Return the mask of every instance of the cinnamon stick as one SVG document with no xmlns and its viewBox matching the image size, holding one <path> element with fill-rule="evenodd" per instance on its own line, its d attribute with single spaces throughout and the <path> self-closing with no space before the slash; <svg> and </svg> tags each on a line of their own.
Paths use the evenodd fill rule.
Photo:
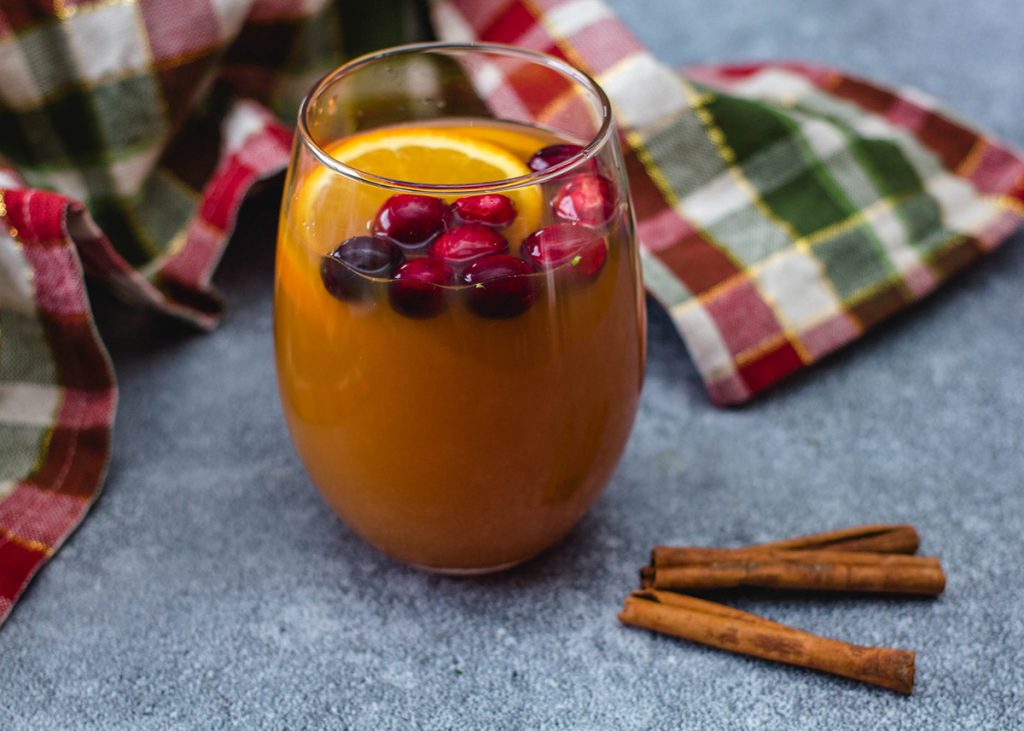
<svg viewBox="0 0 1024 731">
<path fill-rule="evenodd" d="M 744 548 L 749 549 L 774 550 L 832 550 L 843 551 L 914 554 L 919 546 L 919 537 L 915 529 L 907 524 L 870 524 L 796 537 L 767 543 L 755 544 Z M 676 552 L 681 549 L 669 546 L 655 546 L 651 556 L 651 565 L 655 567 L 677 565 Z"/>
<path fill-rule="evenodd" d="M 915 670 L 915 653 L 907 650 L 885 648 L 863 647 L 798 630 L 743 611 L 687 596 L 656 591 L 643 591 L 630 594 L 619 617 L 621 622 L 729 651 L 825 672 L 864 682 L 906 694 L 912 692 Z"/>
<path fill-rule="evenodd" d="M 912 554 L 917 551 L 920 541 L 917 531 L 910 524 L 868 524 L 765 543 L 750 545 L 749 548 L 784 550 L 816 550 L 861 551 L 885 553 L 899 553 Z"/>
<path fill-rule="evenodd" d="M 642 586 L 660 589 L 705 590 L 745 586 L 811 590 L 878 592 L 930 595 L 939 595 L 945 588 L 945 577 L 938 558 L 863 552 L 765 550 L 757 548 L 737 549 L 704 548 L 674 548 L 671 556 L 672 564 L 651 567 L 641 573 Z"/>
</svg>

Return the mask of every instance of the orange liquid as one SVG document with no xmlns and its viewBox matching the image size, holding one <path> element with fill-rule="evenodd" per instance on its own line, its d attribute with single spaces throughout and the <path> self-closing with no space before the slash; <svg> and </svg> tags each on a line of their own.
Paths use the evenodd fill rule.
<svg viewBox="0 0 1024 731">
<path fill-rule="evenodd" d="M 346 523 L 372 545 L 402 561 L 429 568 L 453 571 L 487 570 L 513 564 L 539 553 L 568 532 L 597 497 L 615 468 L 632 425 L 643 376 L 643 303 L 630 219 L 620 214 L 604 234 L 609 246 L 606 265 L 592 282 L 538 274 L 539 296 L 527 312 L 508 319 L 483 319 L 464 306 L 464 290 L 446 289 L 447 309 L 431 319 L 409 319 L 390 308 L 385 284 L 377 284 L 369 302 L 354 304 L 333 298 L 320 283 L 319 261 L 343 236 L 319 240 L 315 228 L 284 211 L 277 256 L 275 300 L 276 359 L 283 410 L 297 450 L 317 488 Z M 362 233 L 375 208 L 353 214 L 348 235 Z M 517 134 L 531 137 L 528 150 L 551 144 L 550 135 L 520 129 Z M 299 179 L 291 201 L 301 200 L 303 180 Z M 509 235 L 513 255 L 521 236 Z"/>
</svg>

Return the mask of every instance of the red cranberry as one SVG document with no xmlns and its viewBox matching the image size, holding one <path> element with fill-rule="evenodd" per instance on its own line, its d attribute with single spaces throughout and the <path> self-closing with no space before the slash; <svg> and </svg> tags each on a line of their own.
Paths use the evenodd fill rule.
<svg viewBox="0 0 1024 731">
<path fill-rule="evenodd" d="M 469 308 L 480 316 L 487 318 L 508 318 L 516 316 L 528 310 L 537 297 L 537 291 L 530 266 L 520 259 L 510 255 L 498 254 L 485 257 L 471 263 L 462 275 L 462 281 L 471 286 L 467 292 Z"/>
<path fill-rule="evenodd" d="M 435 240 L 429 250 L 430 256 L 458 268 L 487 255 L 505 253 L 508 249 L 508 243 L 503 236 L 487 226 L 475 223 L 470 223 L 446 231 Z"/>
<path fill-rule="evenodd" d="M 403 259 L 402 253 L 393 243 L 377 237 L 357 236 L 348 239 L 327 255 L 322 258 L 320 271 L 322 283 L 329 293 L 342 300 L 357 300 L 363 298 L 367 293 L 365 277 L 389 278 L 401 264 Z"/>
<path fill-rule="evenodd" d="M 389 198 L 380 208 L 373 223 L 373 231 L 375 235 L 386 238 L 404 248 L 416 248 L 426 245 L 447 227 L 451 215 L 450 210 L 442 199 L 413 194 L 398 194 Z"/>
<path fill-rule="evenodd" d="M 572 223 L 580 223 L 592 226 L 600 226 L 607 222 L 614 212 L 616 194 L 612 183 L 605 177 L 589 173 L 575 176 L 563 185 L 552 202 L 552 207 L 556 215 L 563 220 Z"/>
<path fill-rule="evenodd" d="M 512 223 L 516 216 L 516 209 L 512 200 L 506 196 L 499 194 L 485 194 L 460 198 L 452 204 L 453 213 L 459 221 L 466 223 L 477 223 L 497 227 L 504 227 Z"/>
<path fill-rule="evenodd" d="M 428 258 L 419 258 L 407 262 L 398 269 L 389 288 L 389 299 L 394 309 L 405 316 L 416 318 L 429 318 L 441 312 L 445 305 L 445 293 L 441 286 L 455 283 L 455 275 L 452 269 L 443 262 Z"/>
<path fill-rule="evenodd" d="M 577 145 L 569 144 L 556 144 L 539 149 L 529 160 L 527 164 L 532 171 L 539 172 L 559 164 L 577 155 L 585 149 Z"/>
<path fill-rule="evenodd" d="M 581 226 L 563 223 L 550 225 L 533 233 L 523 240 L 521 248 L 521 257 L 536 270 L 551 270 L 567 265 L 573 273 L 581 277 L 590 278 L 594 277 L 600 272 L 607 258 L 607 245 L 604 239 L 591 229 Z"/>
</svg>

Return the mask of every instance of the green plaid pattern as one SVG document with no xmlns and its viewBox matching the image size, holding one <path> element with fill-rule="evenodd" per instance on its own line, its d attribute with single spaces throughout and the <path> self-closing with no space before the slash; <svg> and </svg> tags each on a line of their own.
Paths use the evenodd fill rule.
<svg viewBox="0 0 1024 731">
<path fill-rule="evenodd" d="M 200 192 L 191 182 L 202 178 L 188 168 L 196 156 L 185 139 L 171 140 L 177 133 L 194 134 L 195 121 L 229 95 L 240 94 L 270 102 L 282 109 L 294 110 L 297 92 L 342 58 L 337 5 L 321 3 L 316 13 L 298 12 L 280 3 L 215 3 L 208 0 L 169 2 L 102 0 L 95 2 L 62 2 L 46 14 L 33 2 L 17 2 L 3 11 L 5 22 L 0 21 L 0 55 L 7 78 L 0 94 L 0 156 L 17 169 L 29 186 L 58 192 L 85 203 L 120 255 L 135 268 L 145 271 L 167 300 L 176 298 L 160 279 L 161 266 L 183 241 Z M 267 38 L 274 38 L 273 66 L 255 52 Z"/>
<path fill-rule="evenodd" d="M 608 93 L 628 144 L 626 160 L 643 251 L 647 287 L 670 311 L 714 399 L 719 404 L 736 404 L 821 358 L 928 293 L 977 256 L 1001 243 L 1024 217 L 1024 160 L 996 141 L 962 124 L 918 92 L 896 93 L 838 72 L 802 64 L 762 64 L 692 68 L 679 75 L 655 61 L 601 3 L 560 0 L 512 0 L 483 4 L 465 0 L 435 0 L 435 23 L 448 40 L 476 39 L 516 44 L 560 56 L 591 73 Z M 493 94 L 536 103 L 544 94 L 509 77 Z"/>
<path fill-rule="evenodd" d="M 414 31 L 415 14 L 403 0 L 340 4 L 322 0 L 8 0 L 0 12 L 0 313 L 0 622 L 33 576 L 76 526 L 96 497 L 107 463 L 116 392 L 109 362 L 93 326 L 82 275 L 88 271 L 128 299 L 206 327 L 214 326 L 221 307 L 209 282 L 246 191 L 255 180 L 281 169 L 291 135 L 256 103 L 233 98 L 256 99 L 288 115 L 316 76 L 340 59 L 342 47 L 354 53 L 393 43 Z M 536 48 L 568 59 L 593 74 L 607 90 L 628 144 L 626 155 L 649 289 L 670 309 L 716 403 L 738 403 L 844 344 L 933 289 L 978 255 L 999 245 L 1024 217 L 1024 160 L 994 140 L 964 125 L 915 92 L 899 94 L 834 71 L 790 63 L 689 69 L 682 78 L 653 59 L 598 0 L 434 0 L 437 33 L 452 40 L 482 39 Z M 488 80 L 496 94 L 550 103 L 560 90 L 517 87 L 524 79 Z"/>
<path fill-rule="evenodd" d="M 256 179 L 279 172 L 288 159 L 292 135 L 253 98 L 293 119 L 298 101 L 315 79 L 341 60 L 341 49 L 371 50 L 358 34 L 344 31 L 356 13 L 359 23 L 391 13 L 372 38 L 389 44 L 405 38 L 409 5 L 399 0 L 376 3 L 373 9 L 314 0 L 12 0 L 0 6 L 0 190 L 0 623 L 36 572 L 80 522 L 97 495 L 106 468 L 117 393 L 107 355 L 93 324 L 82 274 L 88 272 L 128 299 L 206 328 L 214 327 L 221 306 L 209 283 L 246 191 Z"/>
</svg>

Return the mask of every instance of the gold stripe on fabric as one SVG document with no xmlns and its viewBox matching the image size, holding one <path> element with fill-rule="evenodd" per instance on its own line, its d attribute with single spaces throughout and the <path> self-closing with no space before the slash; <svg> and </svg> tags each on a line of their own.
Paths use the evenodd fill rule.
<svg viewBox="0 0 1024 731">
<path fill-rule="evenodd" d="M 865 207 L 851 213 L 841 220 L 817 230 L 813 233 L 801 238 L 797 243 L 810 249 L 833 237 L 846 233 L 862 225 L 870 225 L 870 218 L 886 210 L 893 210 L 904 202 L 920 194 L 920 190 L 883 197 Z"/>
<path fill-rule="evenodd" d="M 1014 197 L 1007 195 L 988 197 L 988 199 L 998 207 L 1022 217 L 1024 217 L 1024 202 Z"/>
<path fill-rule="evenodd" d="M 93 0 L 93 2 L 85 2 L 73 5 L 67 5 L 66 0 L 53 0 L 53 13 L 56 18 L 60 20 L 66 20 L 70 18 L 83 13 L 99 11 L 107 7 L 118 5 L 130 5 L 135 4 L 136 0 Z"/>
<path fill-rule="evenodd" d="M 735 153 L 728 144 L 725 134 L 716 124 L 712 114 L 702 105 L 693 108 L 705 129 L 709 138 L 728 168 L 729 173 L 737 185 L 747 196 L 756 209 L 770 222 L 781 230 L 793 242 L 792 246 L 803 253 L 810 254 L 809 248 L 791 224 L 780 217 L 765 203 L 758 190 L 743 173 L 742 169 L 736 162 Z M 785 316 L 772 297 L 768 296 L 758 285 L 755 273 L 757 269 L 750 267 L 745 267 L 749 279 L 763 301 L 769 305 L 785 336 L 804 363 L 814 363 L 814 358 L 804 345 L 795 330 L 786 320 Z M 831 281 L 825 276 L 819 276 L 819 281 L 841 305 L 843 299 L 835 291 Z M 703 304 L 710 300 L 708 291 L 696 297 Z M 713 99 L 713 95 L 705 95 L 705 101 Z"/>
<path fill-rule="evenodd" d="M 738 269 L 743 269 L 743 263 L 734 257 L 730 251 L 719 243 L 707 230 L 697 225 L 694 221 L 683 215 L 678 206 L 679 199 L 648 150 L 642 134 L 634 130 L 622 130 L 628 142 L 644 167 L 646 172 L 674 212 L 709 243 L 713 245 Z M 545 14 L 533 0 L 522 0 L 522 4 L 531 14 L 536 22 L 541 25 L 555 44 L 573 64 L 589 70 L 589 65 L 570 42 L 555 32 L 545 20 Z M 682 77 L 675 75 L 691 107 L 696 103 L 702 103 L 711 96 L 698 93 L 695 88 Z M 630 54 L 620 59 L 597 77 L 612 76 L 620 66 L 631 61 L 637 54 Z"/>
<path fill-rule="evenodd" d="M 756 345 L 737 354 L 733 358 L 736 367 L 741 368 L 747 364 L 756 360 L 763 355 L 774 350 L 788 341 L 796 347 L 796 345 L 786 331 L 780 333 L 760 342 Z"/>
<path fill-rule="evenodd" d="M 555 44 L 565 55 L 573 65 L 589 70 L 589 65 L 586 61 L 567 40 L 559 34 L 555 33 L 545 19 L 544 11 L 539 8 L 532 0 L 521 0 L 521 4 L 530 14 L 536 23 L 542 27 Z"/>
<path fill-rule="evenodd" d="M 956 175 L 966 178 L 971 176 L 976 170 L 981 161 L 984 153 L 990 146 L 990 142 L 982 136 L 976 139 L 968 153 L 963 159 L 954 171 Z"/>
<path fill-rule="evenodd" d="M 9 541 L 27 549 L 44 554 L 47 558 L 53 555 L 54 549 L 46 544 L 19 535 L 4 528 L 0 528 L 0 538 Z"/>
<path fill-rule="evenodd" d="M 6 223 L 7 211 L 5 199 L 3 191 L 0 189 L 0 221 Z M 11 238 L 17 240 L 18 234 L 18 230 L 13 226 L 9 226 L 7 230 Z"/>
</svg>

